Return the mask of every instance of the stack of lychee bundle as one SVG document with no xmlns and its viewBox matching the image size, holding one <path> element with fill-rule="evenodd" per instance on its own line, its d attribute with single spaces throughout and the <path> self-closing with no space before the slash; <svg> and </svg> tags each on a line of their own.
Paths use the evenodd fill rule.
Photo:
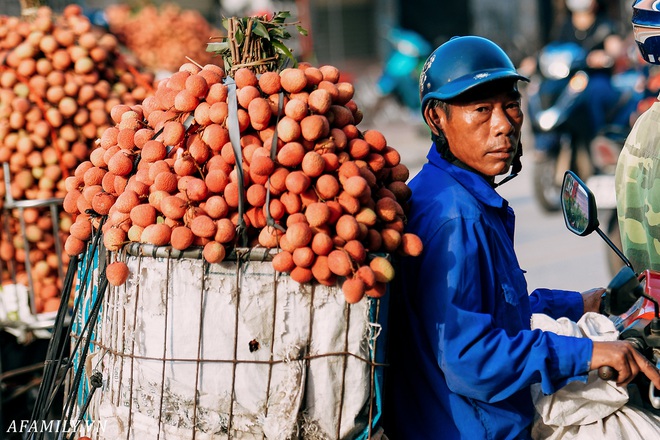
<svg viewBox="0 0 660 440">
<path fill-rule="evenodd" d="M 290 36 L 285 29 L 288 11 L 269 16 L 226 19 L 227 41 L 210 43 L 206 49 L 221 56 L 229 73 L 215 64 L 183 63 L 173 75 L 158 82 L 155 94 L 137 105 L 118 104 L 110 111 L 115 125 L 103 131 L 98 149 L 67 178 L 64 210 L 76 216 L 64 248 L 69 255 L 80 255 L 94 232 L 102 229 L 104 246 L 111 251 L 119 251 L 128 241 L 170 247 L 180 252 L 196 246 L 208 263 L 220 263 L 235 247 L 272 249 L 274 270 L 287 273 L 298 283 L 341 284 L 348 303 L 355 303 L 365 295 L 381 297 L 395 272 L 387 256 L 398 252 L 415 256 L 423 250 L 418 236 L 404 233 L 405 209 L 410 193 L 406 183 L 410 173 L 380 131 L 358 129 L 362 115 L 353 99 L 354 85 L 341 79 L 339 68 L 329 65 L 315 67 L 306 62 L 287 68 L 284 60 L 293 56 L 281 42 Z M 105 268 L 109 284 L 120 285 L 127 279 L 128 266 L 118 260 Z"/>
<path fill-rule="evenodd" d="M 212 62 L 213 54 L 205 50 L 206 44 L 216 31 L 198 10 L 185 9 L 173 2 L 166 2 L 159 6 L 147 4 L 134 11 L 128 4 L 118 4 L 107 6 L 105 12 L 110 30 L 119 40 L 140 62 L 144 66 L 155 71 L 163 70 L 174 73 L 189 57 L 199 63 L 205 64 Z"/>
<path fill-rule="evenodd" d="M 32 17 L 0 16 L 0 155 L 0 161 L 8 166 L 9 176 L 0 169 L 0 197 L 10 196 L 15 201 L 34 201 L 27 210 L 5 209 L 5 222 L 1 235 L 0 244 L 3 283 L 16 281 L 27 285 L 28 275 L 32 276 L 36 312 L 57 310 L 62 280 L 58 276 L 58 261 L 66 267 L 68 257 L 56 255 L 56 239 L 63 244 L 73 220 L 69 213 L 60 213 L 59 218 L 53 218 L 47 202 L 39 205 L 38 201 L 57 201 L 61 204 L 66 192 L 64 181 L 84 161 L 88 160 L 97 140 L 106 129 L 114 124 L 110 118 L 110 109 L 119 103 L 140 103 L 150 92 L 154 76 L 137 74 L 137 67 L 124 60 L 119 53 L 117 39 L 112 35 L 93 27 L 76 4 L 65 7 L 62 15 L 57 15 L 48 7 L 40 7 Z M 32 264 L 32 273 L 26 274 L 25 265 L 27 257 Z M 22 215 L 26 227 L 21 228 L 19 219 Z M 10 187 L 6 188 L 4 178 L 10 180 Z"/>
<path fill-rule="evenodd" d="M 398 153 L 378 130 L 359 131 L 357 125 L 362 117 L 352 98 L 353 85 L 340 81 L 340 70 L 328 65 L 317 68 L 305 63 L 277 72 L 256 73 L 245 67 L 235 71 L 235 113 L 232 120 L 232 86 L 218 66 L 186 63 L 172 76 L 159 82 L 154 96 L 147 97 L 140 106 L 116 105 L 111 112 L 116 125 L 103 132 L 98 149 L 68 179 L 64 209 L 77 217 L 64 247 L 71 256 L 82 253 L 95 227 L 100 227 L 100 216 L 108 216 L 102 227 L 105 248 L 117 252 L 126 242 L 138 242 L 184 250 L 192 246 L 203 246 L 203 257 L 210 263 L 218 263 L 236 246 L 241 246 L 241 230 L 245 231 L 246 245 L 278 249 L 272 261 L 275 270 L 289 273 L 295 281 L 333 285 L 341 278 L 347 302 L 358 302 L 364 294 L 380 297 L 395 273 L 385 254 L 397 252 L 413 255 L 421 253 L 421 242 L 415 235 L 403 233 L 408 172 Z M 123 261 L 109 264 L 106 273 L 109 282 L 117 286 L 126 280 L 127 268 Z M 240 158 L 230 139 L 233 120 L 240 134 Z"/>
</svg>

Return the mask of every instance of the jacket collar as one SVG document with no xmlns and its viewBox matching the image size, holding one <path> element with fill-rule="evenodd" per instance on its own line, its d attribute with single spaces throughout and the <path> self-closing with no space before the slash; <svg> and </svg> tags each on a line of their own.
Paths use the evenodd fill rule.
<svg viewBox="0 0 660 440">
<path fill-rule="evenodd" d="M 435 143 L 433 143 L 429 152 L 427 158 L 430 163 L 451 175 L 459 184 L 465 188 L 479 200 L 483 204 L 497 208 L 504 208 L 508 206 L 508 202 L 500 196 L 484 177 L 472 171 L 462 168 L 450 163 L 442 157 L 437 150 Z"/>
</svg>

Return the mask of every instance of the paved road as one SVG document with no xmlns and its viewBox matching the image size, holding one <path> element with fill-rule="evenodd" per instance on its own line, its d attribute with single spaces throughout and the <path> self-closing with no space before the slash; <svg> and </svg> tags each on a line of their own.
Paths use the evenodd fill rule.
<svg viewBox="0 0 660 440">
<path fill-rule="evenodd" d="M 599 286 L 606 286 L 610 279 L 606 262 L 607 252 L 612 252 L 596 233 L 586 237 L 579 237 L 566 230 L 561 213 L 548 214 L 542 211 L 532 196 L 532 157 L 531 150 L 523 159 L 523 171 L 519 176 L 501 187 L 500 192 L 513 206 L 517 217 L 516 248 L 521 267 L 527 271 L 527 280 L 530 288 L 543 287 L 583 290 Z M 425 162 L 425 157 L 430 145 L 430 139 L 423 127 L 403 121 L 396 121 L 385 124 L 379 124 L 378 128 L 384 133 L 390 145 L 398 150 L 402 157 L 402 162 L 408 166 L 413 177 Z"/>
</svg>

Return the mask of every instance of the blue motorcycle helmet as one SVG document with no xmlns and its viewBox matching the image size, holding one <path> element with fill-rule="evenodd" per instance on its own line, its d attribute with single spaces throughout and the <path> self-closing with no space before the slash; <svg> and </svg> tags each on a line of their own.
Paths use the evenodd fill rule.
<svg viewBox="0 0 660 440">
<path fill-rule="evenodd" d="M 519 81 L 530 81 L 527 77 L 519 74 L 509 57 L 498 45 L 486 38 L 477 36 L 461 36 L 452 38 L 437 48 L 428 58 L 420 75 L 420 92 L 421 108 L 423 116 L 429 103 L 435 100 L 448 101 L 458 97 L 478 87 L 491 82 L 502 80 Z M 432 138 L 436 148 L 442 157 L 451 162 L 457 161 L 450 148 L 443 133 L 438 129 L 439 133 L 433 133 Z M 512 164 L 511 173 L 499 183 L 492 184 L 496 187 L 510 180 L 518 174 L 522 167 L 521 159 L 522 153 L 522 146 L 520 146 Z"/>
<path fill-rule="evenodd" d="M 645 61 L 651 64 L 660 65 L 660 1 L 656 0 L 635 0 L 633 4 L 632 24 L 634 37 L 640 52 Z"/>
<path fill-rule="evenodd" d="M 419 82 L 422 113 L 428 102 L 433 99 L 444 101 L 452 99 L 480 85 L 496 80 L 507 79 L 529 81 L 527 77 L 519 74 L 507 54 L 496 44 L 488 39 L 478 36 L 461 36 L 452 38 L 437 48 L 428 58 L 421 73 Z"/>
</svg>

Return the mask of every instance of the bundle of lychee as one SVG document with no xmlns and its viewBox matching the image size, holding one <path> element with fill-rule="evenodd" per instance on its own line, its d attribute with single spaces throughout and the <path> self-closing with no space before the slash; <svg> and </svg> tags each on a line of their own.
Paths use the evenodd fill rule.
<svg viewBox="0 0 660 440">
<path fill-rule="evenodd" d="M 382 133 L 374 129 L 361 131 L 357 126 L 362 117 L 353 99 L 353 85 L 340 80 L 340 70 L 328 64 L 317 68 L 307 63 L 258 74 L 248 66 L 231 69 L 229 77 L 216 65 L 199 66 L 188 62 L 170 77 L 159 82 L 155 94 L 136 106 L 116 105 L 111 112 L 116 125 L 103 132 L 98 149 L 66 181 L 65 211 L 77 215 L 64 249 L 71 255 L 82 253 L 95 228 L 102 227 L 104 247 L 117 252 L 128 241 L 185 250 L 197 245 L 208 263 L 221 262 L 235 247 L 263 247 L 276 250 L 271 262 L 276 271 L 289 273 L 296 282 L 334 285 L 340 281 L 348 303 L 358 302 L 365 294 L 380 298 L 395 274 L 387 254 L 417 255 L 423 250 L 418 236 L 404 232 L 406 202 L 411 192 L 405 183 L 410 175 L 396 150 L 388 144 Z M 106 267 L 108 282 L 117 286 L 125 281 L 128 267 L 120 261 Z"/>
<path fill-rule="evenodd" d="M 117 36 L 118 40 L 146 67 L 155 71 L 164 70 L 171 73 L 176 71 L 189 57 L 203 64 L 212 62 L 213 55 L 205 50 L 209 38 L 217 32 L 198 10 L 185 9 L 173 2 L 167 2 L 159 6 L 150 3 L 134 10 L 129 4 L 120 4 L 110 5 L 104 9 L 110 31 Z"/>
<path fill-rule="evenodd" d="M 8 165 L 10 186 L 6 189 L 4 171 L 0 169 L 0 195 L 3 200 L 7 193 L 16 201 L 33 201 L 59 200 L 60 205 L 65 195 L 64 179 L 73 173 L 79 164 L 88 159 L 102 133 L 115 123 L 110 120 L 110 109 L 119 103 L 139 103 L 147 96 L 153 86 L 153 74 L 139 74 L 136 66 L 131 64 L 120 55 L 116 38 L 111 34 L 93 27 L 77 5 L 69 5 L 60 16 L 47 7 L 38 8 L 33 16 L 12 17 L 0 15 L 0 162 Z M 60 240 L 62 245 L 68 234 L 68 229 L 73 220 L 69 213 L 61 213 L 58 218 L 51 218 L 48 203 L 25 211 L 11 210 L 0 240 L 3 282 L 26 279 L 25 259 L 30 258 L 37 312 L 50 311 L 57 307 L 57 295 L 53 295 L 51 286 L 61 287 L 62 280 L 52 281 L 58 277 L 55 240 Z M 50 262 L 50 272 L 44 269 L 42 262 Z M 32 249 L 25 249 L 24 236 Z M 20 225 L 21 215 L 25 223 L 24 229 Z M 6 270 L 12 265 L 16 274 Z M 58 221 L 55 232 L 51 225 Z"/>
</svg>

